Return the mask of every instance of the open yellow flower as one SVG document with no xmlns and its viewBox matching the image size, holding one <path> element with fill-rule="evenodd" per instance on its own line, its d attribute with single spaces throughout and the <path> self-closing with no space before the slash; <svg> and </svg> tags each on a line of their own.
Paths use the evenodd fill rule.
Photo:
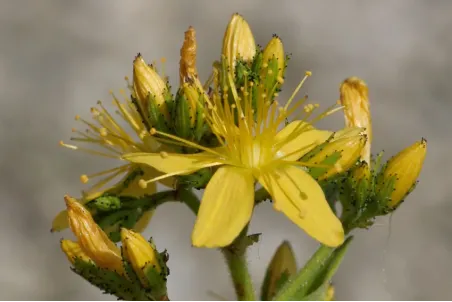
<svg viewBox="0 0 452 302">
<path fill-rule="evenodd" d="M 215 149 L 207 148 L 155 130 L 150 131 L 204 151 L 196 154 L 146 153 L 134 153 L 123 155 L 124 159 L 137 163 L 151 166 L 166 174 L 155 178 L 141 181 L 143 187 L 152 182 L 171 176 L 188 174 L 206 167 L 221 166 L 213 176 L 206 188 L 192 236 L 194 246 L 215 247 L 225 246 L 231 243 L 250 220 L 254 205 L 254 194 L 255 180 L 262 184 L 271 195 L 274 201 L 274 208 L 278 211 L 282 211 L 289 219 L 302 228 L 310 235 L 325 244 L 331 246 L 337 246 L 343 242 L 344 236 L 342 225 L 330 208 L 320 186 L 303 168 L 307 164 L 296 161 L 302 156 L 316 146 L 329 138 L 331 133 L 327 131 L 316 130 L 308 122 L 296 121 L 278 132 L 278 125 L 283 122 L 289 113 L 302 103 L 298 102 L 291 110 L 279 110 L 277 102 L 271 103 L 265 98 L 258 98 L 260 111 L 256 123 L 254 122 L 250 102 L 246 101 L 243 108 L 237 96 L 235 106 L 230 106 L 226 100 L 214 95 L 215 104 L 209 104 L 211 109 L 206 112 L 206 118 L 222 146 Z M 236 125 L 233 118 L 236 109 L 241 117 Z M 230 81 L 231 86 L 235 85 Z"/>
<path fill-rule="evenodd" d="M 79 151 L 105 158 L 121 160 L 121 155 L 132 152 L 159 152 L 163 147 L 150 135 L 135 106 L 121 89 L 120 93 L 125 99 L 121 102 L 112 92 L 113 104 L 116 108 L 116 113 L 111 113 L 99 100 L 98 107 L 91 108 L 93 122 L 88 121 L 77 115 L 75 119 L 85 125 L 87 129 L 83 131 L 72 129 L 76 136 L 71 138 L 72 141 L 88 144 L 94 148 L 85 148 L 60 141 L 60 145 L 70 149 Z M 128 196 L 141 196 L 154 193 L 157 189 L 155 184 L 148 186 L 145 190 L 138 185 L 139 179 L 143 177 L 154 177 L 160 174 L 152 167 L 122 162 L 117 167 L 89 175 L 81 175 L 80 179 L 84 184 L 96 177 L 103 177 L 86 191 L 82 192 L 83 197 L 80 202 L 85 203 L 106 193 Z M 52 231 L 59 231 L 68 227 L 67 220 L 67 211 L 65 210 L 57 215 L 52 224 Z M 140 232 L 147 224 L 153 212 L 146 212 L 134 228 Z M 171 186 L 172 182 L 169 178 L 164 184 Z M 112 185 L 109 184 L 119 178 L 117 182 Z"/>
<path fill-rule="evenodd" d="M 254 192 L 256 179 L 270 193 L 274 202 L 274 209 L 283 212 L 290 220 L 303 229 L 311 236 L 329 246 L 338 246 L 344 241 L 344 233 L 341 223 L 331 210 L 319 185 L 303 168 L 310 165 L 297 161 L 305 154 L 330 137 L 333 133 L 314 129 L 313 123 L 338 109 L 334 108 L 313 119 L 308 120 L 318 105 L 305 105 L 302 119 L 291 123 L 278 132 L 278 128 L 290 116 L 302 108 L 306 98 L 293 102 L 297 93 L 306 79 L 311 73 L 307 73 L 283 108 L 277 102 L 270 98 L 271 91 L 260 93 L 256 97 L 256 113 L 252 106 L 252 98 L 254 82 L 245 75 L 244 85 L 236 88 L 232 73 L 223 71 L 223 76 L 227 82 L 227 91 L 232 94 L 232 104 L 223 84 L 220 91 L 219 79 L 214 80 L 214 87 L 211 98 L 205 98 L 205 120 L 209 125 L 221 146 L 217 148 L 208 148 L 173 135 L 152 129 L 150 133 L 166 140 L 170 139 L 182 144 L 204 151 L 194 154 L 158 153 L 146 152 L 125 154 L 123 158 L 133 163 L 149 165 L 165 174 L 149 179 L 142 178 L 140 185 L 144 186 L 171 176 L 189 174 L 206 167 L 219 167 L 206 187 L 192 235 L 193 246 L 204 247 L 221 247 L 230 244 L 238 235 L 251 218 L 254 206 Z M 283 83 L 283 78 L 279 76 L 275 86 Z"/>
</svg>

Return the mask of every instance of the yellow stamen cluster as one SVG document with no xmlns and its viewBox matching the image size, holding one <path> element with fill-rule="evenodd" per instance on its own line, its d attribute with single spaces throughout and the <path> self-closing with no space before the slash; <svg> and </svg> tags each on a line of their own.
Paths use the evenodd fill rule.
<svg viewBox="0 0 452 302">
<path fill-rule="evenodd" d="M 125 153 L 136 152 L 154 152 L 159 150 L 160 145 L 147 130 L 145 125 L 135 106 L 123 90 L 119 91 L 124 100 L 121 102 L 116 95 L 111 92 L 113 99 L 113 106 L 116 107 L 115 113 L 111 113 L 101 101 L 98 101 L 98 107 L 91 108 L 91 112 L 93 121 L 88 121 L 77 115 L 75 120 L 84 124 L 87 128 L 84 132 L 73 128 L 72 132 L 76 134 L 71 140 L 76 142 L 88 144 L 96 148 L 86 148 L 60 141 L 60 145 L 73 150 L 81 151 L 86 153 L 103 157 L 121 160 L 121 155 Z M 133 165 L 129 163 L 124 164 L 104 171 L 88 175 L 84 174 L 80 176 L 81 183 L 88 183 L 91 178 L 105 176 L 101 180 L 94 184 L 90 190 L 95 190 L 99 189 L 117 177 L 121 175 L 129 173 L 134 169 Z M 129 127 L 124 127 L 124 122 Z"/>
</svg>

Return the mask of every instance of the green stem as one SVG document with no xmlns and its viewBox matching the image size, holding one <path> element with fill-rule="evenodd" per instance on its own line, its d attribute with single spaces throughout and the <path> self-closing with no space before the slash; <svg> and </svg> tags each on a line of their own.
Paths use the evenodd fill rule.
<svg viewBox="0 0 452 302">
<path fill-rule="evenodd" d="M 181 187 L 177 189 L 176 194 L 176 200 L 180 202 L 185 203 L 194 214 L 197 215 L 199 209 L 200 203 L 200 202 L 198 198 L 193 192 L 191 189 L 189 189 Z"/>
<path fill-rule="evenodd" d="M 274 300 L 279 301 L 285 301 L 292 300 L 296 296 L 304 296 L 306 291 L 311 287 L 311 283 L 315 281 L 312 277 L 312 272 L 310 271 L 318 270 L 319 267 L 324 266 L 329 257 L 333 252 L 334 248 L 323 245 L 321 245 L 315 253 L 296 277 L 292 281 L 287 283 L 278 293 L 274 299 Z"/>
<path fill-rule="evenodd" d="M 237 297 L 238 301 L 255 301 L 256 299 L 252 281 L 248 269 L 247 261 L 246 256 L 246 250 L 248 245 L 246 241 L 247 226 L 235 241 L 230 245 L 222 249 L 224 255 L 230 272 L 233 283 Z"/>
</svg>

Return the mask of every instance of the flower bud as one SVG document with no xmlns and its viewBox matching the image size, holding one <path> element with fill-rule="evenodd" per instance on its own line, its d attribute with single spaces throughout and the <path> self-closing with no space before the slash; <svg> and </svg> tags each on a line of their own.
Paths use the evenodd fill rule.
<svg viewBox="0 0 452 302">
<path fill-rule="evenodd" d="M 304 156 L 300 161 L 310 164 L 326 165 L 330 165 L 330 168 L 318 167 L 320 168 L 311 168 L 310 172 L 313 177 L 319 180 L 323 180 L 331 177 L 339 173 L 346 171 L 352 167 L 359 158 L 361 152 L 366 142 L 366 135 L 355 135 L 342 137 L 344 136 L 326 142 Z"/>
<path fill-rule="evenodd" d="M 256 46 L 254 38 L 250 28 L 248 24 L 242 16 L 238 14 L 234 14 L 231 19 L 226 30 L 223 41 L 223 48 L 222 53 L 226 59 L 229 69 L 232 74 L 236 74 L 235 73 L 236 60 L 240 59 L 247 62 L 252 60 L 256 53 Z"/>
<path fill-rule="evenodd" d="M 263 54 L 263 68 L 267 63 L 267 69 L 266 73 L 268 74 L 268 71 L 271 70 L 275 77 L 275 78 L 282 77 L 285 67 L 285 55 L 282 41 L 278 36 L 274 36 L 267 45 L 264 49 Z"/>
<path fill-rule="evenodd" d="M 183 138 L 190 139 L 194 137 L 197 141 L 202 137 L 204 130 L 203 106 L 205 94 L 199 90 L 196 86 L 186 83 L 185 83 L 178 92 L 176 99 L 173 116 L 174 116 L 174 128 L 178 136 Z"/>
<path fill-rule="evenodd" d="M 368 163 L 370 163 L 370 151 L 372 136 L 372 128 L 370 111 L 369 107 L 368 88 L 364 81 L 356 77 L 352 77 L 345 80 L 340 87 L 340 99 L 341 103 L 344 107 L 345 122 L 347 127 L 358 127 L 365 128 L 364 132 L 367 136 L 367 142 L 361 153 L 361 158 Z"/>
<path fill-rule="evenodd" d="M 165 98 L 168 91 L 167 86 L 163 79 L 158 74 L 153 67 L 148 65 L 144 60 L 140 54 L 138 54 L 133 63 L 133 89 L 139 105 L 145 116 L 149 116 L 150 122 L 153 126 L 157 127 L 165 121 L 169 121 L 170 118 Z"/>
<path fill-rule="evenodd" d="M 138 233 L 123 228 L 121 231 L 121 238 L 123 246 L 123 252 L 124 258 L 128 260 L 131 264 L 133 269 L 139 278 L 143 286 L 147 287 L 152 285 L 148 277 L 148 270 L 153 269 L 156 273 L 160 273 L 162 270 L 155 247 L 149 242 L 144 239 L 143 236 Z"/>
<path fill-rule="evenodd" d="M 262 287 L 262 297 L 261 297 L 263 301 L 271 301 L 278 290 L 278 286 L 287 281 L 290 277 L 296 273 L 297 269 L 296 260 L 293 251 L 289 242 L 285 241 L 278 247 L 267 269 L 266 275 Z"/>
<path fill-rule="evenodd" d="M 387 205 L 391 208 L 395 208 L 407 195 L 415 184 L 423 165 L 427 149 L 427 141 L 423 139 L 417 142 L 403 150 L 388 161 L 377 180 L 377 188 L 384 193 L 389 185 L 392 190 L 393 191 L 382 195 L 389 195 L 389 201 Z"/>
<path fill-rule="evenodd" d="M 121 254 L 119 248 L 112 242 L 101 228 L 96 224 L 88 210 L 82 205 L 74 199 L 66 195 L 65 199 L 67 207 L 69 225 L 72 231 L 77 238 L 79 246 L 87 256 L 95 262 L 97 266 L 114 271 L 119 273 L 123 273 L 123 268 Z"/>
<path fill-rule="evenodd" d="M 79 259 L 85 262 L 92 262 L 92 261 L 83 251 L 79 244 L 73 241 L 69 240 L 61 240 L 61 248 L 66 255 L 69 261 L 73 264 L 74 264 L 76 259 Z"/>
</svg>

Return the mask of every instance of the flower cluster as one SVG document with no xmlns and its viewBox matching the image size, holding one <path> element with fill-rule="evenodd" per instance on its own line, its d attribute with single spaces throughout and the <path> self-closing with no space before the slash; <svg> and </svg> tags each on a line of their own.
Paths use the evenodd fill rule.
<svg viewBox="0 0 452 302">
<path fill-rule="evenodd" d="M 186 31 L 180 54 L 179 85 L 174 95 L 167 76 L 157 70 L 157 63 L 147 64 L 140 53 L 133 60 L 133 81 L 126 78 L 128 92 L 120 91 L 121 98 L 112 93 L 114 112 L 99 101 L 97 107 L 91 108 L 92 121 L 75 116 L 87 129 L 83 131 L 73 129 L 75 135 L 71 140 L 89 147 L 59 142 L 66 148 L 117 160 L 118 167 L 79 177 L 84 184 L 99 178 L 79 199 L 65 196 L 67 208 L 54 219 L 52 230 L 59 231 L 69 226 L 77 238 L 77 242 L 62 240 L 62 248 L 74 267 L 74 271 L 95 285 L 123 299 L 166 299 L 167 254 L 156 252 L 154 244 L 145 240 L 140 234 L 159 205 L 168 201 L 179 201 L 189 206 L 197 216 L 192 235 L 192 246 L 222 249 L 229 264 L 242 261 L 246 247 L 256 242 L 259 236 L 246 234 L 256 204 L 270 199 L 274 208 L 323 245 L 299 273 L 289 243 L 284 242 L 277 251 L 267 271 L 261 294 L 262 300 L 298 298 L 332 300 L 333 290 L 330 281 L 352 238 L 346 236 L 355 228 L 368 228 L 377 216 L 385 215 L 395 210 L 414 187 L 420 172 L 426 152 L 426 142 L 423 138 L 382 165 L 380 155 L 375 158 L 371 156 L 372 129 L 367 85 L 357 77 L 348 78 L 341 84 L 339 102 L 319 114 L 319 104 L 308 103 L 307 96 L 298 97 L 300 89 L 312 73 L 308 70 L 288 99 L 280 99 L 289 60 L 280 37 L 274 35 L 263 49 L 256 44 L 250 27 L 242 16 L 234 13 L 225 32 L 221 56 L 213 65 L 212 75 L 202 84 L 197 71 L 197 46 L 195 29 L 191 27 Z M 314 127 L 318 121 L 342 109 L 345 117 L 345 127 L 334 132 Z M 255 299 L 243 275 L 230 272 L 239 298 Z M 172 189 L 156 193 L 157 181 Z M 193 193 L 193 189 L 204 189 L 201 202 Z M 342 203 L 342 213 L 338 216 L 336 202 Z M 121 249 L 114 243 L 122 241 Z"/>
</svg>

